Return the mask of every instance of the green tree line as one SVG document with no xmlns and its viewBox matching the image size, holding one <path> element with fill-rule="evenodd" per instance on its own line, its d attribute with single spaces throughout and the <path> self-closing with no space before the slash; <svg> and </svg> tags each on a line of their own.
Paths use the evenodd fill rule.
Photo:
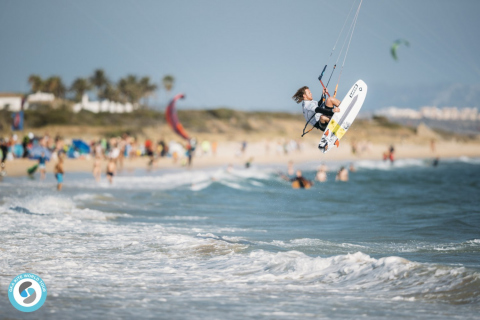
<svg viewBox="0 0 480 320">
<path fill-rule="evenodd" d="M 112 82 L 103 69 L 96 69 L 90 77 L 80 77 L 75 79 L 70 86 L 67 86 L 59 76 L 52 76 L 45 79 L 36 74 L 29 75 L 28 82 L 33 93 L 40 91 L 54 94 L 56 97 L 64 99 L 69 98 L 77 102 L 79 102 L 84 94 L 93 91 L 96 95 L 98 100 L 103 100 L 107 99 L 113 101 L 123 103 L 129 102 L 133 104 L 139 104 L 142 99 L 146 106 L 148 99 L 160 88 L 148 76 L 140 77 L 130 74 L 120 79 L 116 82 Z M 167 93 L 172 90 L 174 82 L 174 77 L 170 75 L 166 75 L 161 82 Z"/>
</svg>

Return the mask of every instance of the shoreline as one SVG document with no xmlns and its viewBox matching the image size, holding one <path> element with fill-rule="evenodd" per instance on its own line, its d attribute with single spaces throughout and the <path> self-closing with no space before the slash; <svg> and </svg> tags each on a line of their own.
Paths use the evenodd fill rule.
<svg viewBox="0 0 480 320">
<path fill-rule="evenodd" d="M 171 157 L 157 158 L 152 170 L 165 169 L 195 169 L 221 167 L 230 165 L 243 167 L 248 160 L 253 158 L 252 164 L 282 164 L 286 166 L 289 161 L 293 161 L 295 165 L 315 162 L 319 165 L 323 162 L 332 162 L 336 161 L 347 162 L 354 162 L 362 160 L 382 160 L 382 154 L 389 146 L 385 144 L 372 144 L 368 149 L 356 154 L 352 154 L 350 145 L 344 145 L 327 153 L 323 154 L 313 145 L 307 141 L 302 147 L 301 151 L 296 151 L 286 154 L 270 147 L 268 152 L 263 142 L 250 143 L 243 155 L 239 153 L 239 143 L 231 142 L 219 144 L 217 155 L 201 155 L 201 150 L 197 150 L 193 158 L 191 167 L 181 165 L 185 158 L 181 158 L 175 163 Z M 438 158 L 480 157 L 480 143 L 467 143 L 437 142 L 435 153 L 431 150 L 429 145 L 405 144 L 395 145 L 395 159 L 429 159 Z M 39 161 L 26 159 L 15 159 L 6 162 L 7 177 L 18 177 L 27 176 L 27 169 Z M 92 172 L 94 159 L 66 159 L 64 161 L 65 172 Z M 147 169 L 148 157 L 125 158 L 122 170 Z M 48 161 L 46 167 L 47 174 L 52 174 L 56 162 Z M 101 165 L 102 175 L 104 175 L 107 162 L 104 158 Z"/>
</svg>

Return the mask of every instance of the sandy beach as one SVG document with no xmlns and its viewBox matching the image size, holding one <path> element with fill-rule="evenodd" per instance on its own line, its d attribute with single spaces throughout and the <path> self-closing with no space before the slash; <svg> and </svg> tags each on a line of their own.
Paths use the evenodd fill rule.
<svg viewBox="0 0 480 320">
<path fill-rule="evenodd" d="M 290 160 L 297 164 L 316 162 L 330 162 L 334 161 L 347 162 L 354 162 L 360 160 L 382 160 L 382 154 L 389 148 L 390 144 L 370 144 L 367 150 L 360 150 L 356 154 L 352 154 L 350 145 L 345 143 L 338 148 L 324 154 L 317 150 L 313 138 L 302 144 L 300 150 L 286 154 L 275 149 L 275 143 L 264 141 L 249 143 L 244 154 L 240 153 L 240 142 L 219 142 L 217 155 L 202 155 L 200 150 L 196 151 L 191 168 L 221 167 L 231 164 L 237 167 L 243 167 L 248 159 L 253 158 L 253 164 L 287 164 Z M 472 142 L 468 143 L 448 142 L 436 142 L 434 153 L 428 144 L 414 144 L 408 143 L 395 145 L 395 159 L 401 159 L 411 158 L 416 159 L 450 158 L 469 157 L 480 157 L 480 144 Z M 9 176 L 14 177 L 25 176 L 28 168 L 38 161 L 25 159 L 16 159 L 6 162 L 6 169 Z M 64 163 L 66 172 L 91 172 L 93 167 L 93 161 L 91 157 L 76 159 L 65 159 Z M 158 158 L 153 169 L 187 168 L 181 158 L 175 163 L 171 157 Z M 148 157 L 137 157 L 125 159 L 123 165 L 123 170 L 127 170 L 147 168 Z M 46 164 L 47 173 L 53 173 L 55 162 L 51 161 Z M 107 161 L 102 160 L 102 172 L 104 175 Z M 269 147 L 268 152 L 266 148 L 267 143 Z"/>
</svg>

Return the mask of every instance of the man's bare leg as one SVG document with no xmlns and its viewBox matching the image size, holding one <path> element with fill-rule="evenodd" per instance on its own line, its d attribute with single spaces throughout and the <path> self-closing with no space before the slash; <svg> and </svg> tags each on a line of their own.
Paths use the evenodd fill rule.
<svg viewBox="0 0 480 320">
<path fill-rule="evenodd" d="M 328 97 L 325 103 L 325 105 L 330 108 L 338 107 L 340 105 L 341 101 L 333 97 Z"/>
<path fill-rule="evenodd" d="M 330 118 L 324 115 L 321 115 L 320 118 L 320 123 L 325 124 L 323 123 L 328 123 L 330 120 Z"/>
</svg>

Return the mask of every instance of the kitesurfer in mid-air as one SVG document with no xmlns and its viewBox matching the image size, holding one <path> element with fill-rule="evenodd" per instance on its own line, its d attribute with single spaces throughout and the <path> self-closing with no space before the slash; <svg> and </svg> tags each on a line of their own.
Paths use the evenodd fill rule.
<svg viewBox="0 0 480 320">
<path fill-rule="evenodd" d="M 337 107 L 340 105 L 340 101 L 333 97 L 325 98 L 328 93 L 328 89 L 324 88 L 323 91 L 322 98 L 318 102 L 314 100 L 311 92 L 308 86 L 304 86 L 297 90 L 297 91 L 292 98 L 298 104 L 302 101 L 303 114 L 306 121 L 318 129 L 324 131 L 334 112 L 338 112 L 341 110 Z"/>
</svg>

